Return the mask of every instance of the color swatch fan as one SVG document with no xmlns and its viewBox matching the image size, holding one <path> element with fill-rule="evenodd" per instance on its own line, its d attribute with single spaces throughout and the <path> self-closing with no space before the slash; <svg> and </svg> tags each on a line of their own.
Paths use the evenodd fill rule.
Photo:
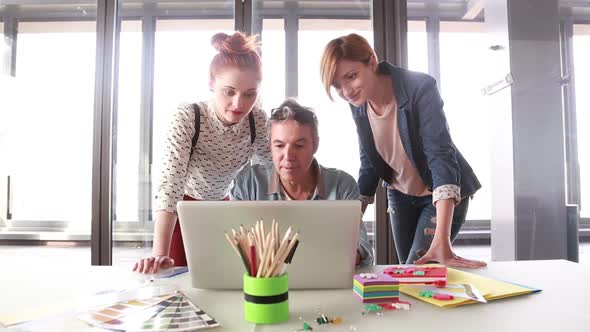
<svg viewBox="0 0 590 332">
<path fill-rule="evenodd" d="M 79 316 L 79 318 L 99 328 L 121 331 L 173 331 L 177 332 L 190 331 L 219 326 L 218 322 L 192 303 L 182 292 L 176 292 L 178 293 L 155 297 L 147 300 L 134 300 L 117 303 L 110 306 L 93 310 Z"/>
</svg>

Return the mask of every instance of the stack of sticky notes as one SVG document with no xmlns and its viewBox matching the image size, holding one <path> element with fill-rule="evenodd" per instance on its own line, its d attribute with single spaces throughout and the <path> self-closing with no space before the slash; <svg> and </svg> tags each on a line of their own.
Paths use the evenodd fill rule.
<svg viewBox="0 0 590 332">
<path fill-rule="evenodd" d="M 374 273 L 362 273 L 354 276 L 353 285 L 353 290 L 356 296 L 364 303 L 378 303 L 395 302 L 399 300 L 399 282 L 394 278 L 384 273 L 372 274 Z"/>
<path fill-rule="evenodd" d="M 399 265 L 386 268 L 383 272 L 396 279 L 402 284 L 440 284 L 442 287 L 447 281 L 447 269 L 445 266 L 432 264 L 433 265 Z"/>
</svg>

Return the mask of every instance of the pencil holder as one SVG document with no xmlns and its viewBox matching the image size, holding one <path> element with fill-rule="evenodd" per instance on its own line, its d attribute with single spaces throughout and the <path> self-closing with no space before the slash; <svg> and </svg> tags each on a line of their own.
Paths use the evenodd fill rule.
<svg viewBox="0 0 590 332">
<path fill-rule="evenodd" d="M 288 275 L 286 274 L 277 277 L 263 278 L 250 277 L 246 272 L 243 277 L 244 305 L 244 313 L 246 321 L 258 324 L 273 324 L 288 321 L 289 317 L 288 294 Z"/>
</svg>

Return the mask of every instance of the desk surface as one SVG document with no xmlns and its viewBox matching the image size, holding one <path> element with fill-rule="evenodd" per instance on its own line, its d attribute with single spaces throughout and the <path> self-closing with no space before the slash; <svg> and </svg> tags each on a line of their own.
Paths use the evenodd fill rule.
<svg viewBox="0 0 590 332">
<path fill-rule="evenodd" d="M 278 325 L 252 325 L 243 320 L 243 294 L 237 291 L 206 291 L 191 288 L 189 274 L 162 280 L 158 283 L 178 285 L 193 302 L 219 321 L 222 327 L 202 331 L 293 331 L 301 327 L 300 316 L 311 322 L 317 317 L 318 310 L 329 316 L 341 316 L 345 321 L 340 325 L 321 328 L 327 331 L 370 331 L 398 329 L 402 331 L 408 329 L 458 332 L 463 331 L 588 331 L 590 327 L 590 266 L 577 264 L 562 260 L 544 261 L 493 262 L 476 273 L 544 289 L 541 293 L 454 308 L 440 308 L 403 295 L 402 299 L 412 302 L 412 310 L 387 312 L 382 317 L 361 315 L 362 305 L 354 296 L 351 290 L 301 291 L 290 291 L 289 300 L 291 318 L 289 322 Z M 76 319 L 72 303 L 82 296 L 125 283 L 138 285 L 144 277 L 114 267 L 92 267 L 67 270 L 37 271 L 32 267 L 4 271 L 0 275 L 0 313 L 45 305 L 64 313 L 43 321 L 41 325 L 43 331 L 98 331 Z M 385 266 L 376 266 L 362 271 L 381 271 Z M 17 326 L 7 330 L 21 331 Z"/>
</svg>

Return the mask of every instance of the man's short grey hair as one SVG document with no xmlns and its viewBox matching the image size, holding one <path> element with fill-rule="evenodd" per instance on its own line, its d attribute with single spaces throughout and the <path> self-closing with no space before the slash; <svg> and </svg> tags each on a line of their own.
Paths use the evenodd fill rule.
<svg viewBox="0 0 590 332">
<path fill-rule="evenodd" d="M 303 106 L 294 99 L 293 98 L 289 98 L 282 103 L 279 107 L 272 109 L 268 129 L 268 137 L 270 138 L 271 129 L 273 124 L 290 120 L 296 121 L 298 124 L 308 126 L 312 129 L 313 138 L 316 146 L 319 140 L 318 127 L 318 121 L 314 111 L 312 108 Z"/>
</svg>

